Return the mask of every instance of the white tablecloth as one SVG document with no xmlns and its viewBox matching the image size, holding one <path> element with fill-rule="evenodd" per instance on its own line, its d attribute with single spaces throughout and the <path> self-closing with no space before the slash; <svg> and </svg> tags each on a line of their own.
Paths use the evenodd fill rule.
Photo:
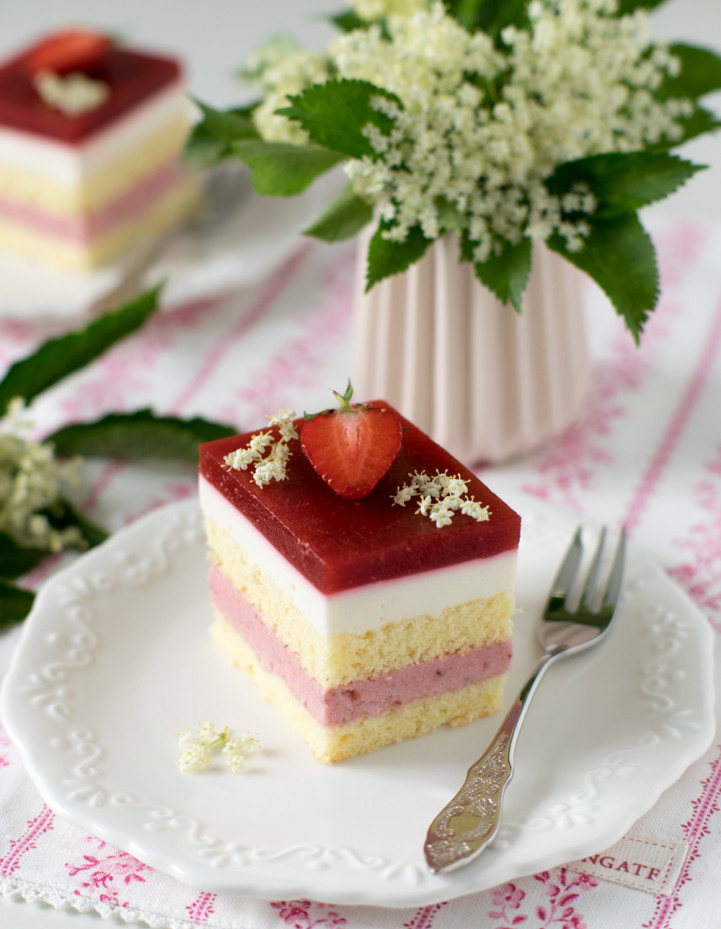
<svg viewBox="0 0 721 929">
<path fill-rule="evenodd" d="M 641 350 L 636 350 L 601 298 L 589 287 L 587 305 L 594 370 L 593 388 L 585 411 L 567 435 L 535 455 L 482 474 L 501 495 L 545 501 L 582 520 L 628 525 L 632 544 L 648 551 L 692 598 L 717 633 L 721 627 L 721 300 L 718 170 L 699 176 L 673 201 L 678 216 L 686 209 L 705 214 L 709 222 L 655 222 L 664 289 L 661 304 L 646 333 Z M 114 914 L 129 923 L 221 929 L 448 929 L 524 927 L 530 929 L 695 929 L 719 925 L 721 742 L 719 737 L 633 829 L 635 836 L 663 836 L 686 852 L 676 882 L 660 896 L 560 868 L 450 903 L 402 910 L 339 906 L 302 900 L 258 901 L 219 897 L 187 888 L 54 815 L 31 784 L 13 747 L 0 729 L 0 881 L 7 896 L 0 899 L 0 925 L 19 929 L 83 929 L 98 922 L 90 913 Z M 313 409 L 327 404 L 329 388 L 344 385 L 349 369 L 350 276 L 353 264 L 352 248 L 303 243 L 277 274 L 221 301 L 184 306 L 155 318 L 146 329 L 36 405 L 41 428 L 150 404 L 160 412 L 207 415 L 253 428 L 282 405 Z M 318 46 L 328 34 L 318 16 L 338 10 L 336 0 L 269 0 L 263 4 L 221 0 L 181 5 L 175 0 L 126 0 L 121 7 L 89 0 L 23 0 L 6 19 L 0 44 L 3 57 L 48 27 L 74 21 L 99 24 L 156 47 L 181 51 L 187 61 L 191 88 L 201 99 L 227 106 L 238 98 L 232 73 L 261 38 L 282 26 Z M 151 508 L 194 493 L 195 475 L 181 467 L 136 467 L 97 462 L 87 467 L 83 504 L 91 518 L 114 529 Z M 718 43 L 721 11 L 717 0 L 677 0 L 664 6 L 657 21 L 659 33 L 700 44 Z M 70 321 L 42 324 L 23 318 L 0 321 L 0 370 Z M 706 139 L 690 145 L 689 158 L 718 164 L 719 142 Z M 22 630 L 0 632 L 0 675 L 4 672 Z M 72 908 L 68 917 L 51 908 L 11 902 L 11 896 Z"/>
</svg>

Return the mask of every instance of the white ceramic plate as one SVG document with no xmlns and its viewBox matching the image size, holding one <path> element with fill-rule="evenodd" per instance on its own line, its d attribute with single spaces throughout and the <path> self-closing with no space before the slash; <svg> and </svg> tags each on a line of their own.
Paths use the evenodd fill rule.
<svg viewBox="0 0 721 929">
<path fill-rule="evenodd" d="M 160 870 L 205 890 L 274 899 L 312 898 L 337 903 L 414 906 L 453 898 L 599 851 L 614 843 L 708 745 L 713 735 L 712 635 L 704 618 L 663 572 L 631 549 L 623 598 L 610 639 L 593 650 L 551 668 L 529 712 L 517 751 L 517 774 L 507 790 L 503 830 L 494 846 L 468 867 L 444 876 L 430 874 L 423 864 L 422 845 L 429 822 L 459 787 L 469 766 L 495 731 L 498 719 L 440 732 L 331 767 L 320 766 L 279 715 L 209 641 L 203 534 L 197 504 L 192 500 L 154 511 L 69 567 L 42 587 L 1 694 L 3 718 L 44 798 L 58 812 Z M 525 517 L 519 569 L 515 664 L 506 695 L 512 699 L 537 657 L 534 629 L 553 573 L 574 527 L 541 510 Z M 178 772 L 175 733 L 204 719 L 259 733 L 264 747 L 243 775 L 220 768 L 196 775 Z"/>
</svg>

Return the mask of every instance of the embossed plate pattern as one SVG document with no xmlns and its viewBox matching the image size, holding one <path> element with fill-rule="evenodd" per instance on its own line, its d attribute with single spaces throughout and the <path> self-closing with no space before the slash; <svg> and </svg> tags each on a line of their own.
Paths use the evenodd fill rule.
<svg viewBox="0 0 721 929">
<path fill-rule="evenodd" d="M 713 735 L 712 635 L 704 618 L 659 568 L 630 549 L 624 594 L 611 638 L 591 653 L 579 655 L 550 670 L 534 702 L 517 748 L 517 774 L 508 789 L 502 830 L 494 846 L 465 870 L 434 876 L 423 866 L 422 845 L 428 823 L 461 784 L 465 771 L 491 737 L 499 720 L 484 720 L 462 729 L 444 731 L 332 767 L 318 765 L 279 715 L 209 642 L 203 530 L 195 500 L 154 511 L 54 577 L 42 588 L 2 690 L 2 712 L 6 727 L 19 745 L 29 771 L 49 805 L 82 827 L 125 849 L 156 868 L 203 889 L 273 899 L 311 898 L 338 903 L 415 906 L 457 897 L 603 849 L 617 840 L 707 746 Z M 551 577 L 573 528 L 567 521 L 541 509 L 525 514 L 517 593 L 522 613 L 516 619 L 514 668 L 506 687 L 514 695 L 538 655 L 533 632 Z M 175 733 L 204 719 L 259 733 L 264 747 L 241 776 L 219 769 L 195 776 L 178 772 Z"/>
</svg>

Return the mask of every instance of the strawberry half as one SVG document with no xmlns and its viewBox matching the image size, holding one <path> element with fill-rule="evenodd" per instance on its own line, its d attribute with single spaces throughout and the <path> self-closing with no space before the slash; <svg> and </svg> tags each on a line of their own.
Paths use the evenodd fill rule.
<svg viewBox="0 0 721 929">
<path fill-rule="evenodd" d="M 369 494 L 389 469 L 400 449 L 402 434 L 401 422 L 394 411 L 367 404 L 351 404 L 352 388 L 349 382 L 346 392 L 341 395 L 334 391 L 341 403 L 340 409 L 329 410 L 307 419 L 302 428 L 300 437 L 303 452 L 321 478 L 339 495 L 352 499 L 359 499 Z"/>
<path fill-rule="evenodd" d="M 33 74 L 48 72 L 62 76 L 72 72 L 91 74 L 101 68 L 106 58 L 111 42 L 107 36 L 89 30 L 77 29 L 70 29 L 55 33 L 39 43 L 28 53 L 27 66 Z"/>
</svg>

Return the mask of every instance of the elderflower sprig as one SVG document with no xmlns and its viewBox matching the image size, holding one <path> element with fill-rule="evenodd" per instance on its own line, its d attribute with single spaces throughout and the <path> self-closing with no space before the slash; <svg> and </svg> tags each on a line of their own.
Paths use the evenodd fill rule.
<svg viewBox="0 0 721 929">
<path fill-rule="evenodd" d="M 439 528 L 451 524 L 454 514 L 459 512 L 480 522 L 490 519 L 490 510 L 467 494 L 468 483 L 459 476 L 449 476 L 447 472 L 438 471 L 431 477 L 425 472 L 417 472 L 409 474 L 410 482 L 399 487 L 392 498 L 395 505 L 404 506 L 414 498 L 419 497 L 418 506 L 415 512 L 430 519 Z"/>
<path fill-rule="evenodd" d="M 214 723 L 205 720 L 196 732 L 185 731 L 177 734 L 179 747 L 178 767 L 182 772 L 200 772 L 209 766 L 214 752 L 220 750 L 229 769 L 235 773 L 244 771 L 248 757 L 260 750 L 260 743 L 257 737 L 249 733 L 236 737 L 231 737 L 229 727 L 218 730 Z"/>
<path fill-rule="evenodd" d="M 76 458 L 63 462 L 56 460 L 52 444 L 32 441 L 27 435 L 31 427 L 24 401 L 16 397 L 9 403 L 6 416 L 0 419 L 0 532 L 8 534 L 20 545 L 41 549 L 54 553 L 64 549 L 83 545 L 83 537 L 78 526 L 54 527 L 47 515 L 61 498 L 63 488 L 78 484 L 80 459 Z"/>
<path fill-rule="evenodd" d="M 287 479 L 287 464 L 291 455 L 288 443 L 293 439 L 299 439 L 293 421 L 296 415 L 294 410 L 282 410 L 268 418 L 269 426 L 278 428 L 278 436 L 271 431 L 254 433 L 245 447 L 237 449 L 224 457 L 224 464 L 227 469 L 246 470 L 252 466 L 253 470 L 253 480 L 261 488 L 273 481 L 281 481 Z"/>
</svg>

